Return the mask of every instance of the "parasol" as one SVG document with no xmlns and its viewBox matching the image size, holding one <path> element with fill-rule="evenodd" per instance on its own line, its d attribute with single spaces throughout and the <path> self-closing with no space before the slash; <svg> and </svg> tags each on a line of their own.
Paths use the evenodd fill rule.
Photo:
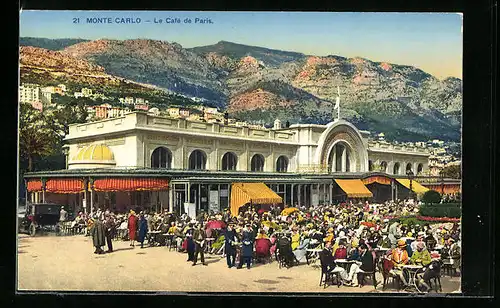
<svg viewBox="0 0 500 308">
<path fill-rule="evenodd" d="M 299 210 L 297 209 L 299 208 L 291 207 L 290 208 L 286 208 L 280 213 L 282 214 L 280 215 L 287 216 Z"/>
<path fill-rule="evenodd" d="M 226 224 L 222 221 L 218 220 L 212 220 L 214 221 L 210 221 L 206 224 L 206 228 L 217 229 L 221 229 L 225 228 Z"/>
</svg>

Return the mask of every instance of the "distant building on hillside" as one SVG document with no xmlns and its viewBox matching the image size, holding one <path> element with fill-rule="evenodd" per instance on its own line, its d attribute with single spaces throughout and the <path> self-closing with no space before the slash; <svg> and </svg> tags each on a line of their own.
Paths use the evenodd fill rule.
<svg viewBox="0 0 500 308">
<path fill-rule="evenodd" d="M 124 102 L 126 104 L 130 104 L 128 105 L 134 104 L 134 97 L 125 97 Z"/>
<path fill-rule="evenodd" d="M 83 93 L 79 92 L 74 92 L 74 96 L 75 98 L 79 98 L 83 97 Z"/>
<path fill-rule="evenodd" d="M 26 103 L 37 102 L 41 101 L 40 96 L 40 89 L 39 85 L 35 84 L 21 84 L 19 88 L 19 101 L 22 103 Z"/>
<path fill-rule="evenodd" d="M 142 110 L 147 111 L 149 110 L 149 106 L 146 104 L 134 104 L 134 109 L 137 110 Z"/>
<path fill-rule="evenodd" d="M 62 88 L 57 86 L 50 86 L 42 88 L 43 91 L 53 94 L 56 94 L 63 95 L 64 92 Z"/>
<path fill-rule="evenodd" d="M 172 107 L 167 109 L 167 112 L 170 117 L 174 117 L 175 118 L 180 117 L 180 108 L 174 107 Z"/>
<path fill-rule="evenodd" d="M 179 113 L 180 116 L 185 118 L 189 117 L 191 113 L 189 109 L 184 108 L 180 108 Z"/>
<path fill-rule="evenodd" d="M 65 84 L 60 84 L 56 87 L 60 87 L 58 88 L 62 89 L 63 92 L 66 92 L 67 90 L 67 89 Z"/>
<path fill-rule="evenodd" d="M 40 97 L 42 104 L 47 105 L 51 104 L 52 92 L 44 90 L 46 89 L 44 88 L 42 89 L 40 89 Z"/>
<path fill-rule="evenodd" d="M 82 88 L 81 90 L 81 94 L 82 93 L 84 97 L 91 97 L 92 95 L 92 89 L 86 88 Z"/>
</svg>

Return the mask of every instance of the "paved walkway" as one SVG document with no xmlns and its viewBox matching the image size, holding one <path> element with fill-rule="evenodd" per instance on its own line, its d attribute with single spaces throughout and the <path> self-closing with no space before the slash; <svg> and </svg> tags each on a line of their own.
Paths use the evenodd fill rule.
<svg viewBox="0 0 500 308">
<path fill-rule="evenodd" d="M 372 285 L 361 288 L 329 286 L 325 289 L 319 286 L 320 269 L 305 264 L 288 269 L 279 269 L 277 262 L 264 265 L 257 265 L 249 270 L 245 269 L 228 269 L 224 257 L 207 255 L 208 266 L 197 265 L 193 266 L 187 261 L 187 254 L 170 251 L 166 247 L 130 248 L 129 242 L 113 241 L 115 251 L 111 254 L 95 255 L 91 239 L 82 235 L 61 237 L 55 236 L 28 237 L 20 234 L 18 250 L 18 290 L 71 291 L 161 291 L 184 292 L 357 292 L 381 292 L 382 276 L 376 276 L 380 284 L 375 291 Z M 459 278 L 442 278 L 443 292 L 452 292 L 459 289 Z"/>
</svg>

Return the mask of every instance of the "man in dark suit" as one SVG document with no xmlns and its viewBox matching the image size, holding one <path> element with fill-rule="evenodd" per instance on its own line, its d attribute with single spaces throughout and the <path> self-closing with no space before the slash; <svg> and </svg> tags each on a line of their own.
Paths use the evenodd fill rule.
<svg viewBox="0 0 500 308">
<path fill-rule="evenodd" d="M 195 266 L 197 262 L 198 256 L 199 253 L 201 257 L 202 264 L 206 266 L 207 264 L 206 262 L 205 264 L 204 253 L 206 235 L 205 231 L 203 228 L 202 224 L 198 223 L 196 228 L 193 234 L 193 239 L 195 246 L 195 250 L 193 262 L 192 266 Z"/>
<path fill-rule="evenodd" d="M 368 251 L 368 249 L 367 245 L 363 243 L 359 247 L 359 260 L 352 264 L 349 272 L 348 279 L 351 283 L 352 286 L 358 286 L 360 281 L 359 280 L 359 275 L 357 275 L 358 280 L 358 284 L 354 285 L 352 285 L 352 281 L 355 273 L 356 274 L 357 274 L 361 272 L 371 272 L 374 270 L 374 266 L 373 257 L 372 253 Z"/>
</svg>

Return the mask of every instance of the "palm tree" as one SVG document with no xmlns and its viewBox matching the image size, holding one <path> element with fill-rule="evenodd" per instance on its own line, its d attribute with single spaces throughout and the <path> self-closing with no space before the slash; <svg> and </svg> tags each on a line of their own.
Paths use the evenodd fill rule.
<svg viewBox="0 0 500 308">
<path fill-rule="evenodd" d="M 20 104 L 19 125 L 19 146 L 20 156 L 28 159 L 28 171 L 33 171 L 33 159 L 37 156 L 48 156 L 55 152 L 55 147 L 58 143 L 60 138 L 54 131 L 43 114 L 28 104 Z"/>
</svg>

